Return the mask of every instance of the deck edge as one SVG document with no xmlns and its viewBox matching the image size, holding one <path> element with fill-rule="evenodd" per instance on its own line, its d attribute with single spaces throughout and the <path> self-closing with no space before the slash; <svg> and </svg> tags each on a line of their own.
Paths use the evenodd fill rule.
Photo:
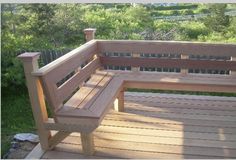
<svg viewBox="0 0 236 160">
<path fill-rule="evenodd" d="M 33 149 L 24 159 L 40 159 L 46 151 L 47 150 L 43 150 L 41 147 L 41 145 L 39 142 Z"/>
</svg>

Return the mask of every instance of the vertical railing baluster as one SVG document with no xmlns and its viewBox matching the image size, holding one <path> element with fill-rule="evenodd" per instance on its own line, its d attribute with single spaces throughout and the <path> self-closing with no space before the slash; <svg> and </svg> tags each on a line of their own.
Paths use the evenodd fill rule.
<svg viewBox="0 0 236 160">
<path fill-rule="evenodd" d="M 236 71 L 234 70 L 233 72 L 231 69 L 230 74 L 232 75 L 236 75 Z M 236 57 L 233 57 L 232 55 L 231 60 L 232 61 L 236 61 Z"/>
<path fill-rule="evenodd" d="M 188 68 L 181 68 L 181 74 L 188 74 Z M 185 54 L 181 54 L 181 59 L 189 59 L 189 55 Z"/>
<path fill-rule="evenodd" d="M 138 67 L 131 67 L 131 71 L 136 72 L 140 71 L 140 66 Z M 136 52 L 132 53 L 132 57 L 136 58 L 139 57 L 140 57 L 140 53 L 134 53 Z"/>
</svg>

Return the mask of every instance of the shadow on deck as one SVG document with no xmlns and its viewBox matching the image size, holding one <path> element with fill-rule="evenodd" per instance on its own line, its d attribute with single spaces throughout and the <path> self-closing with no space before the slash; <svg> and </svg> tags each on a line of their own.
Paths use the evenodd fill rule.
<svg viewBox="0 0 236 160">
<path fill-rule="evenodd" d="M 125 112 L 123 113 L 111 110 L 104 119 L 101 126 L 97 128 L 94 134 L 95 148 L 95 155 L 89 157 L 82 155 L 81 143 L 79 133 L 73 133 L 59 144 L 53 150 L 43 153 L 42 158 L 64 159 L 83 158 L 208 158 L 236 158 L 236 97 L 216 97 L 206 96 L 184 95 L 168 94 L 146 93 L 125 92 Z M 39 145 L 28 157 L 28 158 L 39 151 Z"/>
</svg>

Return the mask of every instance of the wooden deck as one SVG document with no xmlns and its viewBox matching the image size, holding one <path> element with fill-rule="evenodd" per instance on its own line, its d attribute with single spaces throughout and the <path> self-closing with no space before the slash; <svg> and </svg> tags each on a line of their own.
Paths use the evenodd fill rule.
<svg viewBox="0 0 236 160">
<path fill-rule="evenodd" d="M 218 97 L 168 94 L 148 93 L 143 93 L 125 92 L 125 113 L 111 111 L 104 119 L 101 126 L 95 131 L 95 155 L 91 157 L 87 157 L 82 155 L 80 138 L 78 133 L 73 133 L 68 137 L 53 150 L 43 153 L 42 158 L 64 159 L 83 158 L 208 158 L 236 158 L 236 97 Z M 31 158 L 36 154 L 40 154 L 40 149 L 38 145 L 27 158 Z"/>
</svg>

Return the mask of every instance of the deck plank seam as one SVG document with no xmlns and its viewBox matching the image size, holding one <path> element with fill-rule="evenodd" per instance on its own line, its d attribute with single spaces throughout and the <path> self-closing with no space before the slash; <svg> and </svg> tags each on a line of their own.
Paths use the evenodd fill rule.
<svg viewBox="0 0 236 160">
<path fill-rule="evenodd" d="M 201 101 L 205 102 L 203 101 L 210 102 L 225 102 L 236 103 L 236 99 L 235 101 L 233 100 L 218 100 L 216 95 L 215 98 L 217 99 L 213 100 L 205 99 L 189 98 L 185 98 L 171 97 L 166 97 L 150 96 L 140 96 L 132 95 L 134 96 L 129 95 L 125 95 L 126 98 L 135 98 L 133 97 L 139 98 L 143 98 L 148 99 L 153 98 L 161 100 L 165 99 L 167 100 L 171 99 L 169 100 L 178 100 L 193 101 Z M 190 96 L 188 95 L 186 94 L 186 96 Z M 232 98 L 234 98 L 233 95 Z M 225 97 L 220 97 L 223 98 Z M 227 96 L 226 98 L 228 98 Z"/>
<path fill-rule="evenodd" d="M 205 109 L 203 108 L 199 109 L 195 108 L 191 108 L 179 107 L 180 108 L 176 107 L 171 107 L 163 106 L 165 107 L 161 106 L 152 106 L 152 108 L 167 108 L 182 109 L 188 109 L 197 110 L 201 110 L 206 111 L 204 110 L 211 111 L 218 111 L 229 112 L 233 112 L 231 111 L 235 112 L 236 111 L 236 107 L 235 110 L 222 110 L 217 108 L 213 109 Z M 139 106 L 137 105 L 131 105 L 134 106 Z M 226 107 L 228 106 L 223 106 Z"/>
<path fill-rule="evenodd" d="M 175 137 L 163 136 L 147 135 L 141 134 L 143 135 L 139 134 L 123 133 L 111 132 L 99 131 L 95 131 L 95 133 L 109 133 L 113 134 L 128 135 L 142 136 L 149 137 L 160 137 L 165 138 L 178 139 L 182 139 L 197 140 L 211 141 L 214 142 L 236 142 L 236 140 L 214 140 L 210 139 L 194 138 L 189 138 Z"/>
<path fill-rule="evenodd" d="M 120 121 L 125 122 L 135 122 L 145 124 L 165 124 L 176 125 L 181 126 L 181 124 L 173 123 L 167 123 L 159 122 L 161 123 L 157 122 L 149 122 L 141 121 L 143 122 L 139 121 L 123 120 L 111 118 L 106 118 L 105 116 L 104 120 Z M 192 127 L 196 126 L 199 127 L 203 127 L 208 128 L 206 127 L 213 128 L 219 128 L 219 126 L 210 126 L 196 125 L 190 124 L 192 125 L 188 124 L 184 124 L 184 126 L 190 126 L 188 127 L 194 126 Z M 234 127 L 222 127 L 225 128 L 235 128 L 236 130 L 236 126 Z"/>
<path fill-rule="evenodd" d="M 205 103 L 207 104 L 201 103 L 203 104 L 197 103 L 189 103 L 177 102 L 161 101 L 152 101 L 142 100 L 138 99 L 140 100 L 128 100 L 128 103 L 126 100 L 125 104 L 134 103 L 134 102 L 138 103 L 136 102 L 147 103 L 151 103 L 151 104 L 153 103 L 157 104 L 155 103 L 159 104 L 158 103 L 161 105 L 162 104 L 172 104 L 172 105 L 176 104 L 181 105 L 185 104 L 186 105 L 197 106 L 201 106 L 216 107 L 227 107 L 236 108 L 236 106 L 232 105 L 214 104 L 216 105 L 209 104 Z"/>
<path fill-rule="evenodd" d="M 101 125 L 102 126 L 114 127 L 127 128 L 132 128 L 146 130 L 155 130 L 170 131 L 181 131 L 179 130 L 174 130 L 168 129 L 164 129 L 150 128 L 146 128 L 138 127 L 128 126 L 114 125 L 103 125 L 105 124 Z M 183 132 L 198 133 L 216 133 L 214 132 L 204 132 L 190 131 L 183 131 Z M 235 133 L 234 133 L 226 133 L 228 134 L 232 135 L 230 134 L 235 135 Z"/>
<path fill-rule="evenodd" d="M 161 111 L 153 111 L 142 109 L 134 109 L 126 108 L 126 111 L 141 111 L 145 112 L 158 113 L 174 113 L 181 114 L 196 115 L 201 115 L 212 116 L 227 117 L 235 117 L 236 115 L 223 115 L 211 114 L 207 114 L 193 113 L 189 113 L 179 112 L 175 112 Z M 236 119 L 235 120 L 236 122 Z"/>
<path fill-rule="evenodd" d="M 225 123 L 230 122 L 234 122 L 236 121 L 232 121 L 224 120 L 225 121 L 219 120 L 210 120 L 206 119 L 206 121 L 214 121 L 227 122 Z M 147 114 L 142 114 L 141 116 L 147 117 L 158 118 L 163 118 L 161 117 L 151 116 Z M 176 118 L 179 119 L 183 119 L 188 120 L 191 118 L 187 118 L 185 117 L 183 118 Z M 125 115 L 131 117 L 135 115 Z M 190 119 L 193 120 L 199 120 L 197 119 Z M 133 113 L 131 112 L 131 114 L 135 114 Z M 120 114 L 115 114 L 118 115 Z M 201 120 L 203 119 L 198 119 Z"/>
</svg>

